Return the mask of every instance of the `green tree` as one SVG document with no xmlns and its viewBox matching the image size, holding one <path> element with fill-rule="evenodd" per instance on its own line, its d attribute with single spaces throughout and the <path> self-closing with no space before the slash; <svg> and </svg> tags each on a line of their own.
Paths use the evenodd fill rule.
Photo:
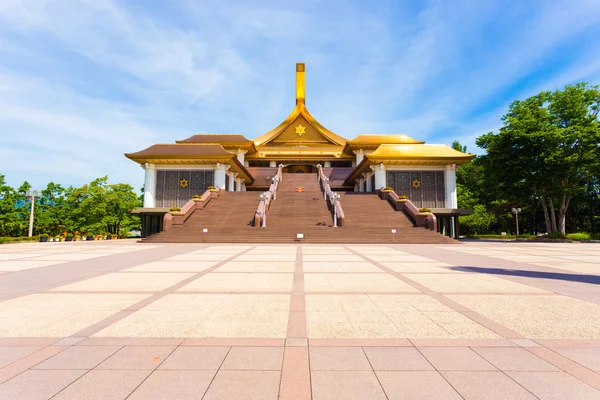
<svg viewBox="0 0 600 400">
<path fill-rule="evenodd" d="M 452 148 L 460 152 L 467 153 L 467 147 L 465 144 L 464 146 L 458 141 L 456 140 L 452 142 L 451 147 Z"/>
<path fill-rule="evenodd" d="M 516 101 L 511 104 L 508 112 L 502 119 L 503 125 L 498 134 L 490 133 L 483 135 L 477 139 L 477 146 L 487 150 L 487 154 L 481 157 L 487 183 L 492 186 L 509 200 L 520 203 L 530 202 L 537 197 L 541 203 L 548 234 L 558 232 L 566 235 L 566 217 L 572 197 L 583 191 L 597 169 L 600 158 L 600 124 L 598 120 L 598 111 L 600 107 L 600 92 L 597 86 L 591 86 L 585 83 L 578 83 L 553 92 L 544 92 L 522 101 Z"/>
<path fill-rule="evenodd" d="M 496 223 L 496 217 L 492 214 L 488 213 L 484 205 L 479 204 L 474 206 L 474 213 L 470 215 L 462 217 L 460 220 L 462 229 L 467 233 L 482 234 L 486 234 L 491 232 L 493 223 Z"/>
</svg>

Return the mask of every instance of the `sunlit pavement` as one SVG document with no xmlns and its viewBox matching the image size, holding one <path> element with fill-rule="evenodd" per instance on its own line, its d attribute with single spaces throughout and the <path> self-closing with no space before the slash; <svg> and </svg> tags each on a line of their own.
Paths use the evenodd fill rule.
<svg viewBox="0 0 600 400">
<path fill-rule="evenodd" d="M 296 399 L 600 399 L 600 244 L 471 243 L 451 246 L 437 245 L 204 245 L 192 244 L 154 245 L 123 241 L 0 245 L 0 399 Z"/>
</svg>

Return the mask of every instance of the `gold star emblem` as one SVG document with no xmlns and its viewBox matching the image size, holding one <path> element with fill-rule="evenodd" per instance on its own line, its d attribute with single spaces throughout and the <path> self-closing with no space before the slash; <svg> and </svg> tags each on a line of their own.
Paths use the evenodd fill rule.
<svg viewBox="0 0 600 400">
<path fill-rule="evenodd" d="M 420 187 L 421 183 L 419 180 L 416 179 L 412 181 L 412 187 L 416 189 L 418 189 Z"/>
<path fill-rule="evenodd" d="M 300 124 L 299 125 L 295 127 L 295 133 L 301 136 L 305 133 L 305 130 L 306 128 Z"/>
<path fill-rule="evenodd" d="M 181 188 L 185 188 L 188 187 L 188 181 L 185 179 L 181 179 L 183 180 L 180 180 L 179 184 Z"/>
</svg>

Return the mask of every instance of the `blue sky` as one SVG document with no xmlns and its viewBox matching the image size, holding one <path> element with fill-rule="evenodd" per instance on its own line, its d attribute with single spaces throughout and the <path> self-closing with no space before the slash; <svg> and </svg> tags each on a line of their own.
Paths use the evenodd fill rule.
<svg viewBox="0 0 600 400">
<path fill-rule="evenodd" d="M 497 129 L 510 101 L 579 81 L 600 82 L 600 0 L 533 0 L 521 1 L 479 0 L 426 1 L 277 0 L 209 1 L 2 0 L 0 4 L 0 171 L 14 187 L 26 180 L 41 189 L 50 181 L 76 186 L 108 174 L 112 182 L 127 182 L 138 188 L 143 184 L 143 169 L 123 156 L 156 143 L 169 143 L 196 133 L 241 133 L 252 139 L 279 124 L 293 108 L 295 62 L 307 63 L 307 107 L 323 125 L 349 139 L 360 133 L 402 133 L 433 143 L 449 144 L 456 139 L 467 145 L 470 152 L 480 153 L 473 143 L 478 135 Z"/>
</svg>

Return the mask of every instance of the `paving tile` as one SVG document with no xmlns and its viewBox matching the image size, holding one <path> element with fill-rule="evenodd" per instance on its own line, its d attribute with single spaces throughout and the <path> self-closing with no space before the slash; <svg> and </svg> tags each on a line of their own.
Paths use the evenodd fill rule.
<svg viewBox="0 0 600 400">
<path fill-rule="evenodd" d="M 228 274 L 214 272 L 204 275 L 179 289 L 179 291 L 198 291 L 219 292 L 230 291 L 273 292 L 291 292 L 293 280 L 293 273 L 226 273 Z"/>
<path fill-rule="evenodd" d="M 406 399 L 415 400 L 429 400 L 433 399 L 454 400 L 461 400 L 462 398 L 442 376 L 437 371 L 377 371 L 376 374 L 389 400 L 402 400 Z"/>
<path fill-rule="evenodd" d="M 422 353 L 437 370 L 444 371 L 492 371 L 497 369 L 472 350 L 465 347 L 423 347 L 419 349 Z"/>
<path fill-rule="evenodd" d="M 24 358 L 33 353 L 43 348 L 43 346 L 0 346 L 0 369 L 14 362 Z"/>
<path fill-rule="evenodd" d="M 310 373 L 308 347 L 286 347 L 285 349 L 279 394 L 279 400 L 311 400 Z"/>
<path fill-rule="evenodd" d="M 46 371 L 40 370 L 29 370 L 0 385 L 0 399 L 15 400 L 46 400 L 54 395 L 82 376 L 87 371 L 81 370 L 50 370 Z"/>
<path fill-rule="evenodd" d="M 190 273 L 131 273 L 121 272 L 119 273 L 110 273 L 93 278 L 54 288 L 53 291 L 117 291 L 161 291 L 182 281 L 194 275 Z"/>
<path fill-rule="evenodd" d="M 123 272 L 201 272 L 219 263 L 219 261 L 194 261 L 196 262 L 184 261 L 179 262 L 171 261 L 155 261 L 124 270 Z"/>
<path fill-rule="evenodd" d="M 313 400 L 337 400 L 341 399 L 364 400 L 385 400 L 386 396 L 373 371 L 313 371 L 311 374 Z"/>
<path fill-rule="evenodd" d="M 155 370 L 126 400 L 194 400 L 201 399 L 208 388 L 212 380 L 215 375 L 216 371 L 204 370 Z"/>
<path fill-rule="evenodd" d="M 222 370 L 218 372 L 210 386 L 203 400 L 246 400 L 250 399 L 257 400 L 276 400 L 278 396 L 281 372 L 277 371 L 242 371 Z"/>
<path fill-rule="evenodd" d="M 171 353 L 176 348 L 173 346 L 126 346 L 120 350 L 102 363 L 96 369 L 154 369 L 160 365 Z"/>
<path fill-rule="evenodd" d="M 226 370 L 281 370 L 282 366 L 284 347 L 233 347 L 229 352 L 221 368 L 221 369 Z"/>
<path fill-rule="evenodd" d="M 537 398 L 502 372 L 482 371 L 446 371 L 441 373 L 454 388 L 466 400 L 535 400 Z"/>
<path fill-rule="evenodd" d="M 83 369 L 92 369 L 119 350 L 122 346 L 73 346 L 66 349 L 58 354 L 35 366 L 34 369 L 68 369 L 72 370 Z"/>
<path fill-rule="evenodd" d="M 508 372 L 508 375 L 539 398 L 545 400 L 568 400 L 572 399 L 583 400 L 595 400 L 600 399 L 600 391 L 591 387 L 570 375 L 564 372 Z"/>
<path fill-rule="evenodd" d="M 600 372 L 600 348 L 596 347 L 586 348 L 556 347 L 558 348 L 553 348 L 553 350 L 574 361 L 594 371 Z"/>
<path fill-rule="evenodd" d="M 476 347 L 472 349 L 500 370 L 507 371 L 558 371 L 558 368 L 528 351 L 526 349 L 513 347 Z"/>
<path fill-rule="evenodd" d="M 311 370 L 316 371 L 322 370 L 327 371 L 370 371 L 372 369 L 361 347 L 316 347 L 309 349 Z"/>
<path fill-rule="evenodd" d="M 97 400 L 118 400 L 125 399 L 148 375 L 151 371 L 117 370 L 92 370 L 83 376 L 78 380 L 51 399 L 54 400 L 70 400 L 74 399 Z"/>
<path fill-rule="evenodd" d="M 434 370 L 433 366 L 426 359 L 416 348 L 410 347 L 365 347 L 364 350 L 372 366 L 375 371 L 385 370 L 392 371 L 421 371 Z"/>
<path fill-rule="evenodd" d="M 186 370 L 190 369 L 205 370 L 215 370 L 219 369 L 229 350 L 229 347 L 202 347 L 185 346 L 177 348 L 160 366 L 159 369 L 174 370 Z"/>
</svg>

